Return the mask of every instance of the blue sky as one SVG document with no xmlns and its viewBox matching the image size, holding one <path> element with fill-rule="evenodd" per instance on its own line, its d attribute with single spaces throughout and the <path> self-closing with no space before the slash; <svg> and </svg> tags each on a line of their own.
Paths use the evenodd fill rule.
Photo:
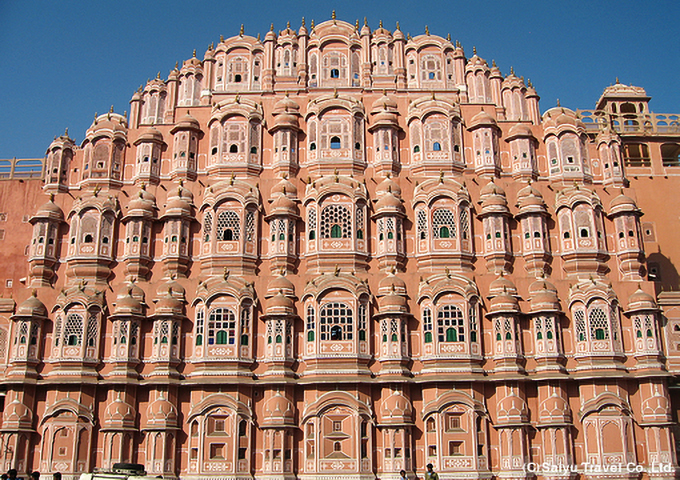
<svg viewBox="0 0 680 480">
<path fill-rule="evenodd" d="M 334 8 L 338 18 L 352 23 L 367 16 L 369 27 L 376 29 L 380 20 L 391 30 L 399 20 L 402 31 L 422 35 L 427 24 L 431 33 L 460 40 L 469 58 L 475 45 L 480 56 L 490 62 L 494 58 L 505 75 L 513 65 L 516 73 L 532 80 L 541 98 L 541 112 L 555 105 L 557 97 L 563 106 L 574 108 L 593 108 L 603 89 L 619 77 L 621 82 L 644 87 L 652 97 L 651 110 L 660 113 L 680 112 L 680 26 L 680 2 L 671 0 L 637 1 L 572 0 L 566 1 L 437 1 L 375 0 L 331 2 L 303 0 L 220 1 L 96 0 L 81 1 L 27 0 L 0 0 L 0 126 L 0 158 L 42 158 L 53 137 L 66 129 L 80 143 L 96 112 L 105 113 L 112 104 L 116 112 L 128 111 L 130 97 L 137 88 L 160 71 L 164 79 L 176 63 L 190 57 L 195 47 L 201 59 L 209 43 L 238 34 L 241 23 L 249 35 L 266 34 L 272 22 L 277 31 L 285 28 L 288 20 L 293 28 L 298 28 L 302 17 L 319 22 L 329 19 Z"/>
</svg>

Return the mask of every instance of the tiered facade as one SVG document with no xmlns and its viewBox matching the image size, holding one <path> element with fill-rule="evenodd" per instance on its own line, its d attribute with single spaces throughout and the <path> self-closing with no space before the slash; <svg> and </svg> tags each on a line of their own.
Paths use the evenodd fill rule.
<svg viewBox="0 0 680 480">
<path fill-rule="evenodd" d="M 680 372 L 680 296 L 660 287 L 678 286 L 673 261 L 680 258 L 675 238 L 680 139 L 677 116 L 651 115 L 644 89 L 617 84 L 606 89 L 595 110 L 577 112 L 557 106 L 540 115 L 536 90 L 512 72 L 506 76 L 475 54 L 467 59 L 460 45 L 428 33 L 416 37 L 333 20 L 267 34 L 263 40 L 240 33 L 151 81 L 132 96 L 130 114 L 98 114 L 80 145 L 64 133 L 47 150 L 43 181 L 2 181 L 0 205 L 9 214 L 3 255 L 7 279 L 0 305 L 1 379 L 6 391 L 0 436 L 1 467 L 64 473 L 67 478 L 118 462 L 142 463 L 150 474 L 183 479 L 395 479 L 402 468 L 411 476 L 432 462 L 442 478 L 529 479 L 528 462 L 580 467 L 560 478 L 639 478 L 624 465 L 643 464 L 649 478 L 676 477 L 675 418 L 671 388 Z M 623 471 L 602 474 L 597 467 L 623 464 Z M 559 478 L 556 472 L 542 471 L 539 478 Z"/>
</svg>

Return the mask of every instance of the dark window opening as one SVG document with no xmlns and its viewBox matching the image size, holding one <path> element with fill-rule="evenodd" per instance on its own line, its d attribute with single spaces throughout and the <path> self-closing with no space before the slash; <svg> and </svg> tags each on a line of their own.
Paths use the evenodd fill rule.
<svg viewBox="0 0 680 480">
<path fill-rule="evenodd" d="M 341 147 L 341 142 L 339 137 L 335 136 L 331 138 L 330 143 L 330 148 L 333 149 L 340 149 Z"/>
<path fill-rule="evenodd" d="M 310 145 L 310 151 L 316 150 L 316 145 L 313 141 Z"/>
<path fill-rule="evenodd" d="M 441 144 L 438 142 L 434 142 L 433 147 L 433 151 L 441 151 Z"/>
<path fill-rule="evenodd" d="M 339 69 L 331 69 L 330 72 L 330 78 L 336 79 L 339 78 Z"/>
<path fill-rule="evenodd" d="M 232 153 L 238 153 L 238 146 L 236 144 L 232 144 L 229 149 L 229 152 Z"/>
<path fill-rule="evenodd" d="M 240 74 L 236 74 L 234 77 L 234 82 L 238 83 L 242 81 L 242 76 Z"/>
</svg>

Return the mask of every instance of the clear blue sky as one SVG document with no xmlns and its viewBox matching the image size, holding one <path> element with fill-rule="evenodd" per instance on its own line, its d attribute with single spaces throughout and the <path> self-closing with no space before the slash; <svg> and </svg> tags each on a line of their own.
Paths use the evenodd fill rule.
<svg viewBox="0 0 680 480">
<path fill-rule="evenodd" d="M 619 77 L 621 82 L 644 87 L 653 98 L 650 108 L 657 113 L 680 112 L 680 2 L 673 0 L 635 1 L 574 0 L 562 1 L 464 1 L 347 0 L 336 2 L 301 0 L 188 1 L 132 0 L 0 0 L 0 158 L 42 158 L 53 137 L 68 127 L 70 135 L 80 143 L 96 112 L 105 113 L 112 104 L 118 113 L 129 110 L 129 100 L 136 89 L 160 71 L 164 79 L 175 64 L 190 57 L 195 47 L 201 59 L 209 43 L 238 34 L 242 22 L 248 35 L 266 34 L 272 22 L 277 31 L 285 28 L 287 20 L 297 29 L 302 17 L 319 22 L 329 19 L 334 8 L 338 18 L 351 22 L 367 17 L 370 28 L 377 29 L 380 19 L 391 31 L 398 20 L 404 33 L 422 34 L 427 24 L 431 33 L 445 37 L 449 33 L 461 42 L 469 58 L 475 45 L 480 56 L 490 62 L 494 58 L 505 75 L 513 65 L 516 73 L 532 80 L 541 98 L 541 112 L 555 105 L 557 97 L 563 106 L 574 108 L 593 108 L 603 89 Z"/>
</svg>

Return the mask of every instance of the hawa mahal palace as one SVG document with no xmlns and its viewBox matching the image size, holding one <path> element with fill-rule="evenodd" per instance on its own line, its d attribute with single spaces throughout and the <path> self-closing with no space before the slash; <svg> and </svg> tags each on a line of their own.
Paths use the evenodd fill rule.
<svg viewBox="0 0 680 480">
<path fill-rule="evenodd" d="M 338 480 L 396 479 L 403 468 L 412 479 L 432 462 L 441 479 L 672 479 L 676 477 L 680 362 L 680 222 L 678 216 L 680 130 L 678 114 L 652 114 L 645 89 L 618 83 L 606 88 L 592 111 L 553 107 L 541 114 L 532 82 L 464 52 L 461 45 L 427 32 L 418 36 L 341 21 L 333 19 L 252 38 L 242 31 L 148 82 L 131 96 L 129 114 L 98 114 L 80 144 L 66 133 L 54 139 L 41 162 L 0 161 L 0 376 L 1 402 L 0 463 L 4 469 L 63 473 L 65 480 L 118 462 L 141 463 L 150 475 L 189 480 Z M 527 472 L 528 462 L 550 465 L 642 465 L 646 472 Z"/>
</svg>

